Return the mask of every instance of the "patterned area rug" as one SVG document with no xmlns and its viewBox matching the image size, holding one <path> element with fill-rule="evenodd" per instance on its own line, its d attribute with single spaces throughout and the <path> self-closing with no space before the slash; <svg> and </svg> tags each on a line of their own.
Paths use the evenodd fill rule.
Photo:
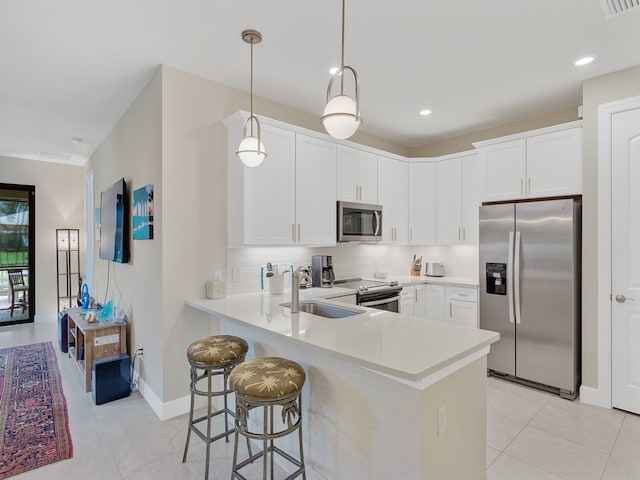
<svg viewBox="0 0 640 480">
<path fill-rule="evenodd" d="M 68 424 L 67 408 L 53 345 L 49 342 L 0 349 L 0 435 L 0 479 L 4 479 L 72 456 L 72 444 Z"/>
</svg>

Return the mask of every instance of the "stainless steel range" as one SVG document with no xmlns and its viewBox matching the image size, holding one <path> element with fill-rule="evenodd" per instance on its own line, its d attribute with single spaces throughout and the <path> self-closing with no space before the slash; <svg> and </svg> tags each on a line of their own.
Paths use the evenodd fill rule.
<svg viewBox="0 0 640 480">
<path fill-rule="evenodd" d="M 397 281 L 388 282 L 371 280 L 365 280 L 358 278 L 352 279 L 338 280 L 334 282 L 334 286 L 356 289 L 356 300 L 358 305 L 366 307 L 370 307 L 397 313 L 399 312 L 400 294 L 402 288 Z"/>
</svg>

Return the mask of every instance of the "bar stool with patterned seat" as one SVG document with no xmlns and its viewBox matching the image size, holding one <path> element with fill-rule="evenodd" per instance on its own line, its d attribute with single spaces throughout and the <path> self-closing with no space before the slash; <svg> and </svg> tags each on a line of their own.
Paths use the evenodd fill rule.
<svg viewBox="0 0 640 480">
<path fill-rule="evenodd" d="M 234 428 L 229 428 L 228 415 L 234 416 L 234 412 L 229 409 L 227 397 L 232 391 L 229 387 L 229 375 L 232 369 L 243 361 L 248 351 L 248 345 L 246 341 L 238 337 L 226 335 L 217 335 L 204 338 L 191 343 L 187 350 L 187 356 L 190 366 L 190 389 L 191 395 L 189 420 L 187 437 L 182 462 L 185 464 L 192 431 L 206 443 L 205 479 L 208 479 L 210 450 L 211 443 L 224 437 L 229 443 L 229 436 L 234 432 Z M 195 395 L 207 397 L 207 414 L 194 419 Z M 212 421 L 214 416 L 224 414 L 225 428 L 224 432 L 212 436 Z M 212 403 L 213 397 L 224 396 L 224 408 L 212 413 Z M 222 376 L 222 390 L 212 390 L 212 378 L 216 376 Z M 206 420 L 206 434 L 199 429 L 196 424 Z M 198 388 L 198 382 L 207 379 L 207 389 L 203 390 Z M 249 440 L 246 441 L 251 455 Z"/>
<path fill-rule="evenodd" d="M 292 479 L 301 475 L 306 480 L 303 450 L 302 431 L 302 402 L 301 395 L 306 376 L 304 369 L 297 363 L 287 359 L 276 357 L 250 359 L 235 367 L 229 377 L 230 386 L 236 396 L 236 408 L 233 463 L 231 479 L 247 479 L 238 471 L 258 458 L 263 456 L 263 480 L 267 480 L 267 455 L 270 460 L 271 480 L 274 476 L 274 453 L 277 453 L 297 467 L 296 471 L 290 474 L 286 479 Z M 239 434 L 251 439 L 263 440 L 263 450 L 238 463 L 238 442 Z M 275 445 L 273 441 L 298 430 L 299 460 Z M 254 431 L 251 425 L 259 420 L 259 413 L 252 418 L 251 412 L 259 407 L 263 407 L 261 431 Z M 274 419 L 274 407 L 278 407 L 278 411 L 283 424 L 276 429 Z"/>
</svg>

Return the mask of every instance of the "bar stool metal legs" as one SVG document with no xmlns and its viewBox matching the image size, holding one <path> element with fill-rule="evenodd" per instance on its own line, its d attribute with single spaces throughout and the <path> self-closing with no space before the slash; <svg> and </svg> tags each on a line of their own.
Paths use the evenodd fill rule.
<svg viewBox="0 0 640 480">
<path fill-rule="evenodd" d="M 232 392 L 229 386 L 229 376 L 232 369 L 243 361 L 248 350 L 248 346 L 245 341 L 237 337 L 225 336 L 220 335 L 206 338 L 192 343 L 187 351 L 187 355 L 190 365 L 190 409 L 187 436 L 182 460 L 185 464 L 192 432 L 206 443 L 205 480 L 208 479 L 210 459 L 210 451 L 211 443 L 223 438 L 228 442 L 230 436 L 236 428 L 229 425 L 228 415 L 235 417 L 235 413 L 229 408 L 227 396 Z M 207 413 L 194 419 L 195 402 L 195 396 L 202 396 L 207 398 Z M 224 431 L 214 435 L 212 424 L 214 417 L 224 415 Z M 224 408 L 213 412 L 213 398 L 222 396 L 224 401 Z M 214 390 L 213 383 L 214 377 L 222 377 L 222 386 L 220 390 Z M 206 433 L 198 427 L 198 423 L 206 421 Z M 206 380 L 206 390 L 198 388 L 198 383 Z M 247 438 L 247 445 L 251 456 L 251 447 Z"/>
<path fill-rule="evenodd" d="M 233 462 L 231 479 L 248 480 L 239 470 L 263 456 L 263 480 L 274 479 L 274 456 L 275 452 L 298 468 L 285 479 L 289 480 L 300 476 L 306 480 L 306 474 L 304 462 L 302 427 L 302 389 L 305 379 L 305 373 L 301 366 L 289 360 L 274 357 L 270 358 L 249 360 L 235 367 L 230 376 L 231 388 L 236 392 L 236 407 Z M 238 462 L 238 450 L 239 434 L 248 439 L 262 440 L 262 451 L 252 455 L 242 462 Z M 299 459 L 275 445 L 274 440 L 295 433 L 297 429 L 298 435 Z M 252 427 L 256 423 L 261 423 L 260 428 Z M 251 411 L 258 413 L 252 419 Z M 279 421 L 276 427 L 276 415 Z"/>
</svg>

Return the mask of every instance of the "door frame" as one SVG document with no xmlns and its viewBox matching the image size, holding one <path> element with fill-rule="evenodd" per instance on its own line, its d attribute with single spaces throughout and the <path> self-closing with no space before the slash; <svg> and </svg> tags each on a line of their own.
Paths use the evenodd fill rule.
<svg viewBox="0 0 640 480">
<path fill-rule="evenodd" d="M 597 344 L 597 372 L 598 384 L 597 388 L 581 386 L 580 399 L 587 403 L 612 409 L 612 304 L 611 300 L 612 288 L 612 159 L 611 151 L 612 147 L 612 119 L 615 114 L 634 109 L 640 108 L 640 95 L 624 99 L 598 105 L 598 199 L 597 220 L 598 224 L 597 269 L 597 297 L 598 301 L 597 314 L 597 331 L 598 335 Z"/>
<path fill-rule="evenodd" d="M 35 318 L 36 304 L 36 249 L 36 191 L 35 185 L 26 185 L 18 184 L 0 183 L 0 189 L 24 191 L 29 192 L 29 258 L 28 262 L 29 280 L 28 300 L 29 310 L 29 316 L 27 319 L 4 322 L 2 324 L 3 326 L 27 323 L 33 323 Z"/>
</svg>

